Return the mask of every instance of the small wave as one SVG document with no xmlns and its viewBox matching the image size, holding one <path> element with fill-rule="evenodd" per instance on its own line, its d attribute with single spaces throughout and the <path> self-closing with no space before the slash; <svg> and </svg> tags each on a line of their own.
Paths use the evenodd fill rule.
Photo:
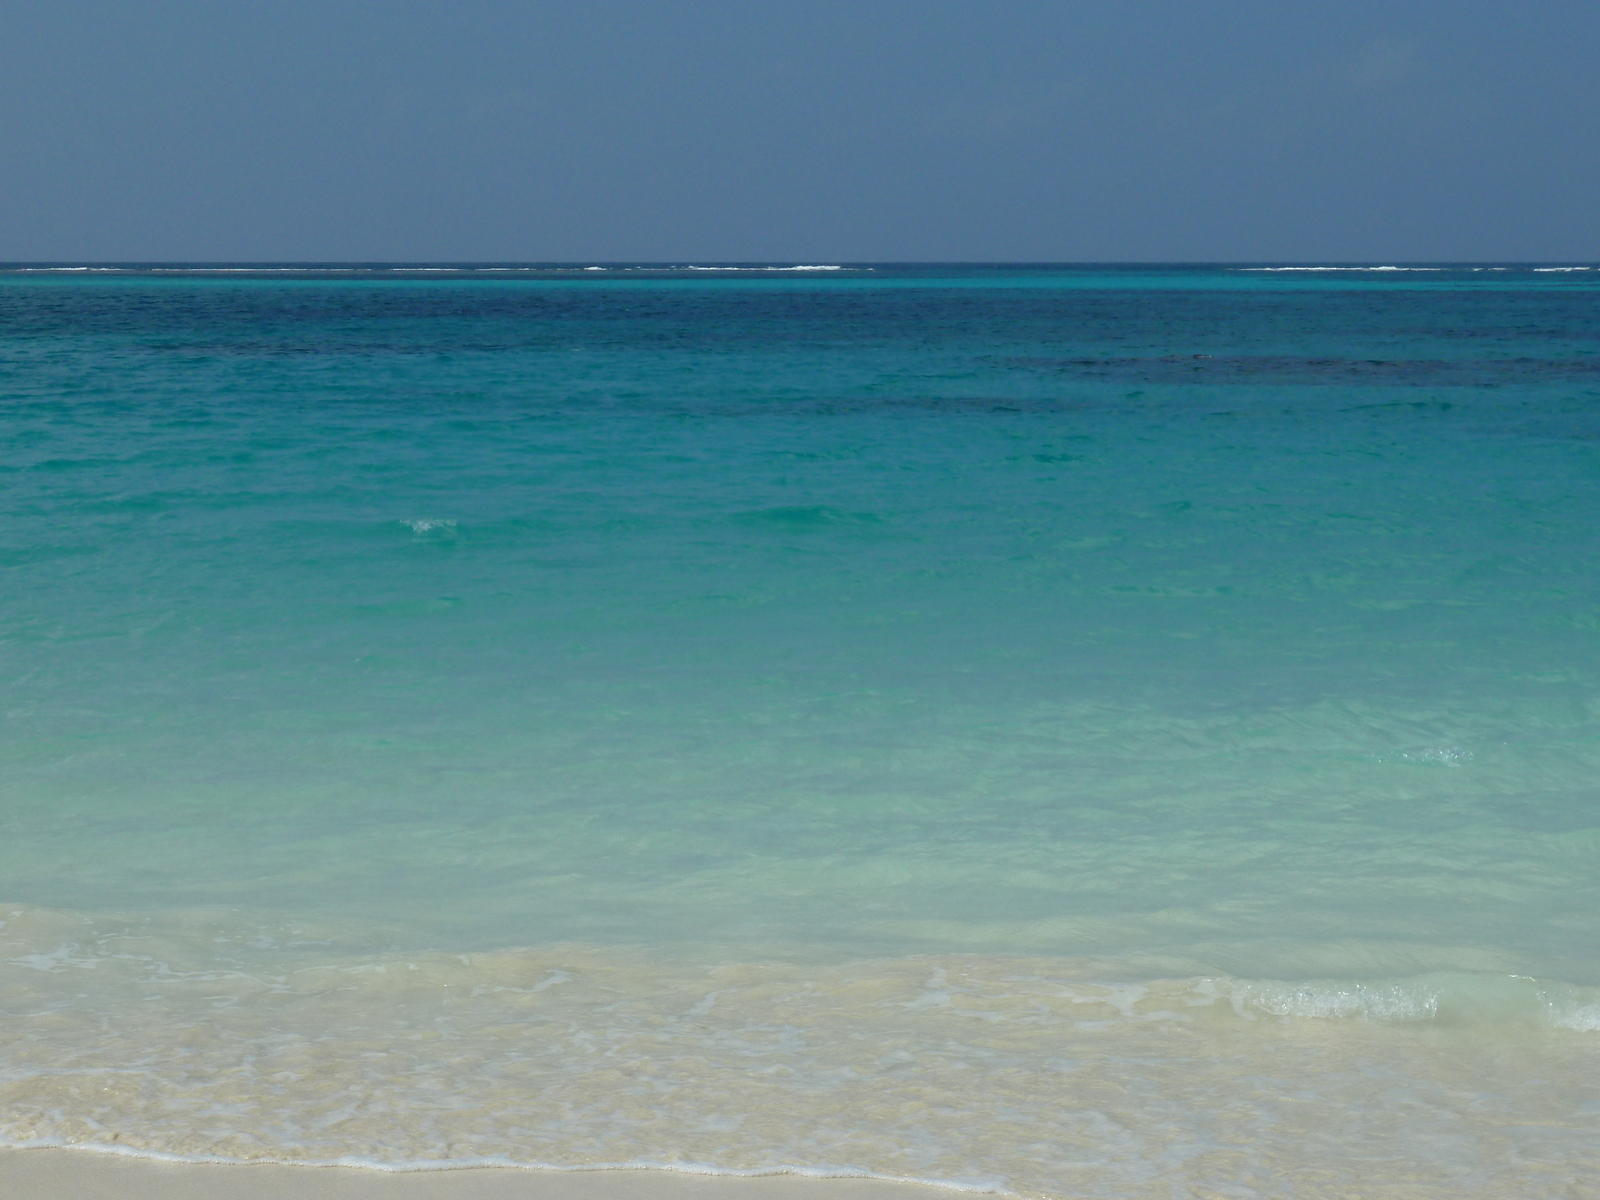
<svg viewBox="0 0 1600 1200">
<path fill-rule="evenodd" d="M 1288 266 L 1245 268 L 1237 268 L 1242 271 L 1259 272 L 1438 272 L 1446 269 L 1438 267 L 1406 267 L 1390 265 L 1376 266 Z"/>
<path fill-rule="evenodd" d="M 438 531 L 454 531 L 457 526 L 456 520 L 426 519 L 414 519 L 412 520 L 401 520 L 399 523 L 412 529 L 415 534 L 422 534 Z"/>
<path fill-rule="evenodd" d="M 1219 999 L 1228 1000 L 1239 1015 L 1394 1023 L 1433 1022 L 1450 1025 L 1563 1029 L 1579 1032 L 1600 1032 L 1600 995 L 1592 988 L 1522 976 L 1441 973 L 1391 981 L 1208 981 L 1199 994 L 1215 991 Z"/>
<path fill-rule="evenodd" d="M 707 266 L 689 265 L 680 269 L 691 271 L 720 272 L 757 272 L 761 273 L 783 271 L 795 272 L 836 271 L 846 269 L 840 265 L 805 265 L 783 266 Z"/>
<path fill-rule="evenodd" d="M 315 1168 L 343 1167 L 399 1174 L 474 1169 L 506 1169 L 570 1174 L 607 1171 L 663 1171 L 689 1175 L 744 1178 L 787 1176 L 820 1179 L 868 1179 L 933 1187 L 962 1193 L 1007 1196 L 1017 1196 L 998 1179 L 944 1179 L 885 1174 L 844 1166 L 779 1165 L 746 1169 L 722 1167 L 715 1164 L 674 1160 L 640 1160 L 571 1164 L 524 1161 L 502 1156 L 491 1156 L 410 1160 L 387 1160 L 361 1155 L 316 1159 L 277 1157 L 234 1157 L 211 1154 L 190 1155 L 99 1143 L 84 1143 L 62 1138 L 45 1138 L 17 1141 L 0 1138 L 0 1150 L 62 1149 L 112 1155 L 153 1162 L 207 1165 L 268 1165 Z"/>
<path fill-rule="evenodd" d="M 1380 754 L 1373 756 L 1373 761 L 1384 762 L 1415 762 L 1438 763 L 1451 766 L 1457 766 L 1473 760 L 1474 756 L 1471 751 L 1455 746 L 1440 746 L 1400 752 Z"/>
</svg>

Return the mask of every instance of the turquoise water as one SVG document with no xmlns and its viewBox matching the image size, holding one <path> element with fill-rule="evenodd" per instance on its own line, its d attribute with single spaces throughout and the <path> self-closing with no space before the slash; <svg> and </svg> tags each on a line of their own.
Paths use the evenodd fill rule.
<svg viewBox="0 0 1600 1200">
<path fill-rule="evenodd" d="M 1600 658 L 1600 272 L 1520 268 L 1312 272 L 1206 268 L 921 268 L 704 272 L 603 270 L 0 273 L 4 730 L 0 737 L 1 1138 L 195 1157 L 852 1171 L 1061 1196 L 1583 1195 L 1600 1175 Z"/>
</svg>

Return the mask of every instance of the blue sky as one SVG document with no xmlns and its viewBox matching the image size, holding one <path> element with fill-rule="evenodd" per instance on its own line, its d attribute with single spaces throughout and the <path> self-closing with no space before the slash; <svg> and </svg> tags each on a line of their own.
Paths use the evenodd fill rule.
<svg viewBox="0 0 1600 1200">
<path fill-rule="evenodd" d="M 141 4 L 62 1 L 7 5 L 0 23 L 0 260 L 207 260 L 1593 260 L 1600 249 L 1600 4 L 1487 2 L 1067 3 L 600 1 L 581 3 L 144 0 Z"/>
</svg>

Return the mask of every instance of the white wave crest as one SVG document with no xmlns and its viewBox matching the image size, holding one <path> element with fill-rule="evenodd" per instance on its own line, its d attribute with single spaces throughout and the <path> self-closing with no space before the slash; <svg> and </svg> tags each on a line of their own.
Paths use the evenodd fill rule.
<svg viewBox="0 0 1600 1200">
<path fill-rule="evenodd" d="M 689 265 L 680 269 L 691 271 L 720 272 L 757 272 L 762 273 L 783 271 L 788 272 L 803 272 L 836 271 L 846 269 L 840 265 L 805 265 L 783 266 L 707 266 Z"/>
<path fill-rule="evenodd" d="M 1242 271 L 1259 272 L 1437 272 L 1446 269 L 1438 267 L 1406 267 L 1390 265 L 1364 266 L 1311 266 L 1288 266 L 1245 268 L 1237 268 Z"/>
<path fill-rule="evenodd" d="M 1427 1022 L 1508 1029 L 1518 1027 L 1600 1032 L 1600 995 L 1596 989 L 1522 976 L 1441 973 L 1391 981 L 1345 981 L 1335 980 L 1292 982 L 1268 980 L 1208 981 L 1220 1000 L 1226 999 L 1241 1016 L 1268 1016 L 1392 1023 Z"/>
</svg>

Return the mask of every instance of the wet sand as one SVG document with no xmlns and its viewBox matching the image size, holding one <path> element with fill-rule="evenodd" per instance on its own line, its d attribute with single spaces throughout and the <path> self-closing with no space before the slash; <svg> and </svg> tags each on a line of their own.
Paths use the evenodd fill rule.
<svg viewBox="0 0 1600 1200">
<path fill-rule="evenodd" d="M 415 1200 L 938 1200 L 959 1195 L 948 1189 L 870 1179 L 838 1179 L 785 1176 L 740 1177 L 699 1175 L 669 1171 L 625 1170 L 566 1172 L 492 1168 L 413 1172 L 387 1172 L 357 1168 L 160 1162 L 113 1154 L 54 1149 L 0 1151 L 0 1195 L 7 1200 Z"/>
</svg>

